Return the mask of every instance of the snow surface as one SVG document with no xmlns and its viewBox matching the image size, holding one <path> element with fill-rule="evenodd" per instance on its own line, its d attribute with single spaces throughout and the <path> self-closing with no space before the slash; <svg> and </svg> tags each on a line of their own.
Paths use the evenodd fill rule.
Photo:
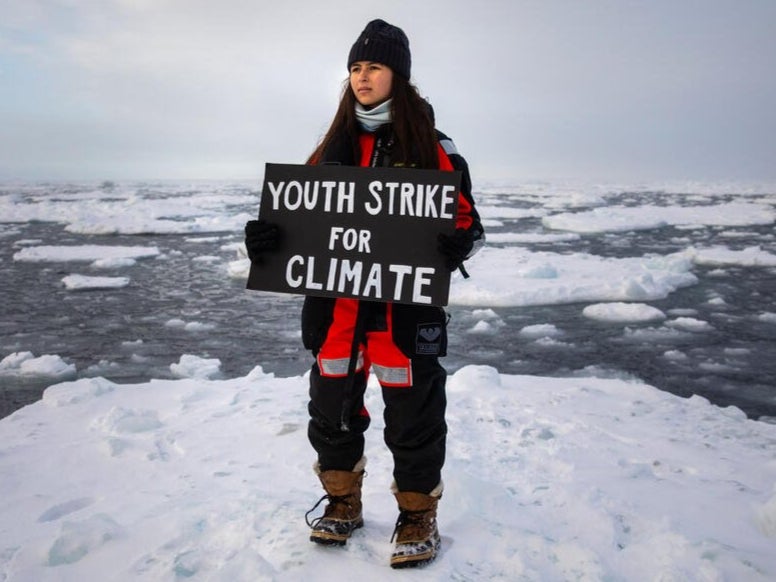
<svg viewBox="0 0 776 582">
<path fill-rule="evenodd" d="M 311 545 L 303 516 L 322 493 L 311 468 L 314 459 L 306 437 L 306 377 L 276 378 L 257 367 L 246 378 L 204 380 L 215 363 L 189 356 L 180 363 L 197 377 L 119 386 L 100 377 L 50 386 L 41 400 L 0 421 L 0 581 L 154 580 L 624 580 L 773 580 L 776 575 L 776 426 L 747 419 L 737 408 L 721 409 L 696 396 L 685 400 L 634 381 L 588 378 L 561 379 L 503 375 L 486 366 L 465 366 L 449 378 L 449 444 L 439 521 L 444 546 L 438 560 L 421 571 L 396 573 L 388 566 L 396 508 L 390 492 L 391 461 L 382 441 L 380 389 L 371 381 L 366 400 L 374 421 L 367 435 L 368 475 L 364 483 L 365 525 L 343 549 Z"/>
</svg>

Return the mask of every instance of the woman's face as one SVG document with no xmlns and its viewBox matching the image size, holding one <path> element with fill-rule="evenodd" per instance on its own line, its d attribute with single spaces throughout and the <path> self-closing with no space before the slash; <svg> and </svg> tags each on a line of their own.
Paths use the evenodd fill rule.
<svg viewBox="0 0 776 582">
<path fill-rule="evenodd" d="M 371 108 L 389 99 L 391 94 L 393 75 L 393 71 L 387 66 L 379 63 L 367 61 L 359 61 L 352 64 L 350 68 L 350 86 L 358 102 L 366 108 Z"/>
</svg>

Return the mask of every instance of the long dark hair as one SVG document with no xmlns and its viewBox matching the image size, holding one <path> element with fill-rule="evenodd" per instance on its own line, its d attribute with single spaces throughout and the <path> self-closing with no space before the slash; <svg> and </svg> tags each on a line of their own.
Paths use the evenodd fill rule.
<svg viewBox="0 0 776 582">
<path fill-rule="evenodd" d="M 419 93 L 416 87 L 400 75 L 394 74 L 391 89 L 393 135 L 395 142 L 392 157 L 393 164 L 412 165 L 423 168 L 438 169 L 437 143 L 431 106 Z M 359 126 L 355 114 L 356 99 L 348 78 L 343 85 L 342 96 L 335 116 L 326 134 L 308 159 L 307 164 L 315 164 L 320 160 L 327 148 L 344 134 L 349 137 L 354 149 L 354 160 L 357 164 L 360 157 L 358 142 Z"/>
</svg>

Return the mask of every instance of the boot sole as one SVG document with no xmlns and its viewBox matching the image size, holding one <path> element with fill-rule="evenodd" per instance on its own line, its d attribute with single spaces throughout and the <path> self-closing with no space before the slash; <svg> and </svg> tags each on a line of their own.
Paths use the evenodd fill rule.
<svg viewBox="0 0 776 582">
<path fill-rule="evenodd" d="M 339 534 L 323 531 L 313 531 L 310 536 L 310 541 L 321 545 L 332 546 L 344 546 L 354 530 L 361 528 L 364 524 L 363 519 L 354 524 L 352 530 L 346 534 Z"/>
<path fill-rule="evenodd" d="M 408 557 L 392 558 L 390 565 L 392 569 L 404 569 L 420 567 L 430 563 L 434 561 L 436 557 L 436 553 L 435 555 L 428 556 Z"/>
<path fill-rule="evenodd" d="M 403 569 L 423 566 L 435 560 L 441 547 L 441 538 L 437 531 L 432 538 L 433 544 L 425 553 L 392 555 L 390 563 L 391 568 L 396 569 Z"/>
</svg>

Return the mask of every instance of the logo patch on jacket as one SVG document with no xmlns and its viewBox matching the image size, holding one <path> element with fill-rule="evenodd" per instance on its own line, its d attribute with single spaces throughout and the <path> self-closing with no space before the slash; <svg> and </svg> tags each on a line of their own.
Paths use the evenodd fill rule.
<svg viewBox="0 0 776 582">
<path fill-rule="evenodd" d="M 420 355 L 438 355 L 441 349 L 442 331 L 442 326 L 436 322 L 431 324 L 419 324 L 416 340 L 416 353 Z"/>
</svg>

